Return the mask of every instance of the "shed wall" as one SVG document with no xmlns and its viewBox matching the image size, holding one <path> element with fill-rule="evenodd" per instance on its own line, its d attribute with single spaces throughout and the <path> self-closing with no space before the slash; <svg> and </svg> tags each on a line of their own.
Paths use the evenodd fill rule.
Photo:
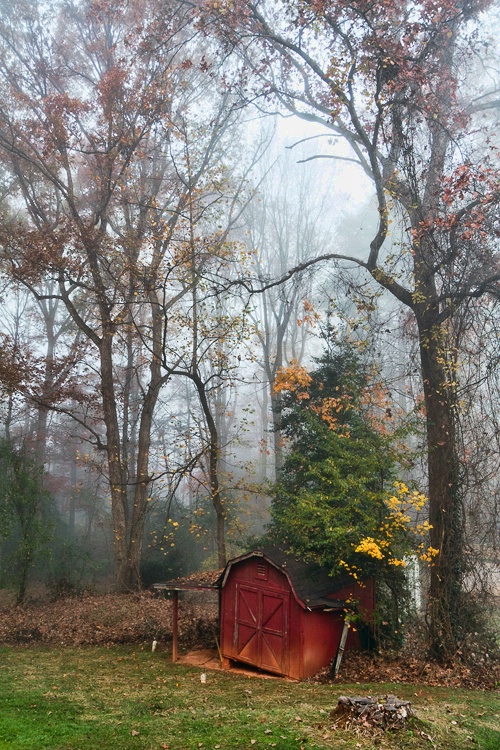
<svg viewBox="0 0 500 750">
<path fill-rule="evenodd" d="M 295 600 L 286 575 L 261 558 L 252 558 L 239 562 L 232 566 L 221 594 L 221 655 L 226 658 L 249 663 L 263 669 L 279 674 L 287 675 L 300 669 L 301 653 L 299 631 L 299 606 Z"/>
<path fill-rule="evenodd" d="M 313 675 L 330 663 L 336 656 L 344 624 L 342 612 L 319 609 L 309 610 L 298 602 L 286 574 L 265 558 L 258 555 L 234 562 L 228 572 L 221 594 L 221 632 L 220 643 L 221 655 L 226 659 L 247 663 L 267 671 L 300 679 Z M 355 582 L 339 590 L 332 591 L 328 598 L 340 600 L 350 599 L 358 602 L 360 613 L 363 619 L 370 622 L 373 614 L 375 592 L 373 579 L 361 585 Z M 359 639 L 355 627 L 349 632 L 346 648 L 359 648 Z"/>
<path fill-rule="evenodd" d="M 305 611 L 301 613 L 302 622 L 300 630 L 302 634 L 302 656 L 300 670 L 300 674 L 295 675 L 299 678 L 305 678 L 315 674 L 329 664 L 336 655 L 340 641 L 344 623 L 342 616 L 339 612 L 327 612 L 320 610 Z"/>
</svg>

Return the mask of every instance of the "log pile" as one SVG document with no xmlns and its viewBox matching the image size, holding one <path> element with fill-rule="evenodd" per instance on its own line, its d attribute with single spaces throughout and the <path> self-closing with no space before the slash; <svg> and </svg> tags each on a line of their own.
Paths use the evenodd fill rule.
<svg viewBox="0 0 500 750">
<path fill-rule="evenodd" d="M 405 725 L 407 720 L 414 715 L 409 701 L 400 700 L 393 695 L 387 695 L 382 698 L 372 697 L 358 697 L 340 696 L 337 707 L 333 709 L 330 715 L 334 722 L 334 728 L 351 729 L 361 728 L 373 731 L 379 729 L 384 731 L 402 729 Z"/>
</svg>

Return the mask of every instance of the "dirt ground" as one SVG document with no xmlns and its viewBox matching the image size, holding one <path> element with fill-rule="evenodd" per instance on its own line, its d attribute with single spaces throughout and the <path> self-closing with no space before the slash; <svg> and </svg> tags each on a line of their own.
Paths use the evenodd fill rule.
<svg viewBox="0 0 500 750">
<path fill-rule="evenodd" d="M 148 648 L 155 639 L 159 650 L 169 651 L 172 637 L 171 628 L 172 603 L 161 595 L 148 592 L 126 595 L 86 595 L 60 599 L 54 602 L 33 601 L 22 607 L 15 607 L 0 590 L 0 643 L 20 645 L 41 644 L 71 646 L 130 644 L 136 643 Z M 419 653 L 410 635 L 407 647 L 396 655 L 386 653 L 370 654 L 358 652 L 346 652 L 337 682 L 393 682 L 490 689 L 500 686 L 500 664 L 484 656 L 475 663 L 467 665 L 458 660 L 446 668 L 425 660 Z M 179 608 L 179 637 L 181 654 L 194 650 L 216 648 L 218 633 L 218 614 L 217 593 L 204 592 L 200 594 L 190 593 L 181 600 Z M 330 681 L 329 669 L 311 679 L 323 682 Z"/>
</svg>

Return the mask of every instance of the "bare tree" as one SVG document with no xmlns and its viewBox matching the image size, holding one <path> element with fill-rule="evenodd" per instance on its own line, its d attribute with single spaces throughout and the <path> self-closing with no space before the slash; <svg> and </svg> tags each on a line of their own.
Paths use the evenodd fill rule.
<svg viewBox="0 0 500 750">
<path fill-rule="evenodd" d="M 274 460 L 274 477 L 279 475 L 283 462 L 283 441 L 280 428 L 282 407 L 281 395 L 274 390 L 275 375 L 292 360 L 301 361 L 307 350 L 307 342 L 317 314 L 314 305 L 315 292 L 312 269 L 307 274 L 297 275 L 285 285 L 265 289 L 268 279 L 282 276 L 290 267 L 301 263 L 324 246 L 331 229 L 324 220 L 325 205 L 323 201 L 314 201 L 311 192 L 312 182 L 307 180 L 303 171 L 298 182 L 289 164 L 280 164 L 261 182 L 258 198 L 252 202 L 245 215 L 248 229 L 247 242 L 252 253 L 256 275 L 263 286 L 263 291 L 253 300 L 254 310 L 251 316 L 260 352 L 252 354 L 262 373 L 261 412 L 264 431 L 262 440 L 264 456 L 268 442 L 269 410 L 271 415 L 272 453 Z"/>
</svg>

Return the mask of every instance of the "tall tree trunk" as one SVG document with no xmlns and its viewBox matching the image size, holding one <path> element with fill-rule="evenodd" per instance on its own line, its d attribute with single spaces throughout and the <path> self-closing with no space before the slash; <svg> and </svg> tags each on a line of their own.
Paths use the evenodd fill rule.
<svg viewBox="0 0 500 750">
<path fill-rule="evenodd" d="M 118 419 L 113 370 L 112 351 L 113 333 L 109 326 L 104 327 L 100 348 L 101 393 L 107 440 L 107 451 L 112 513 L 114 559 L 115 565 L 115 580 L 118 591 L 124 592 L 135 586 L 137 582 L 129 568 L 127 549 L 128 504 L 127 499 L 127 479 L 124 473 L 121 452 L 121 438 Z"/>
<path fill-rule="evenodd" d="M 221 568 L 225 566 L 227 561 L 227 555 L 225 535 L 225 526 L 226 512 L 220 486 L 219 473 L 220 440 L 216 424 L 206 392 L 205 384 L 196 372 L 192 377 L 193 382 L 197 390 L 209 433 L 209 444 L 208 448 L 210 496 L 216 517 L 216 540 L 218 560 L 218 566 Z"/>
<path fill-rule="evenodd" d="M 282 420 L 282 400 L 281 395 L 271 391 L 272 424 L 273 434 L 275 481 L 279 481 L 283 467 L 284 456 L 283 445 L 283 437 L 281 428 Z M 270 386 L 273 387 L 274 383 Z"/>
<path fill-rule="evenodd" d="M 137 448 L 137 470 L 135 480 L 135 487 L 129 527 L 129 539 L 127 556 L 131 582 L 136 586 L 140 584 L 140 563 L 142 556 L 145 523 L 148 511 L 148 500 L 150 489 L 149 463 L 151 434 L 154 411 L 160 386 L 159 364 L 157 368 L 151 367 L 157 371 L 145 396 L 142 409 Z"/>
<path fill-rule="evenodd" d="M 136 587 L 140 585 L 140 566 L 144 536 L 145 524 L 149 507 L 148 500 L 151 482 L 149 466 L 151 437 L 155 409 L 161 387 L 168 378 L 168 374 L 162 376 L 161 354 L 162 350 L 162 316 L 153 290 L 149 290 L 149 297 L 151 305 L 152 325 L 152 353 L 149 371 L 149 386 L 143 398 L 136 450 L 136 460 L 135 485 L 129 525 L 128 547 L 127 556 L 130 582 L 131 586 Z"/>
<path fill-rule="evenodd" d="M 440 660 L 445 660 L 456 651 L 462 599 L 463 567 L 463 547 L 464 543 L 461 505 L 459 487 L 459 457 L 457 451 L 453 392 L 454 388 L 444 365 L 445 357 L 442 326 L 428 321 L 419 320 L 419 334 L 421 365 L 425 400 L 428 461 L 430 544 L 439 551 L 431 563 L 428 617 L 431 654 Z"/>
<path fill-rule="evenodd" d="M 71 538 L 75 532 L 76 504 L 77 482 L 77 456 L 76 451 L 70 464 L 70 479 L 71 489 L 69 495 L 68 530 Z"/>
<path fill-rule="evenodd" d="M 41 396 L 42 403 L 38 403 L 36 422 L 36 438 L 35 452 L 37 461 L 41 467 L 47 463 L 47 443 L 48 421 L 49 407 L 45 404 L 51 401 L 51 394 L 54 384 L 54 361 L 56 344 L 55 327 L 55 316 L 57 307 L 53 304 L 47 304 L 44 300 L 44 304 L 40 303 L 44 319 L 47 339 L 44 370 L 44 377 Z"/>
<path fill-rule="evenodd" d="M 216 432 L 213 437 L 211 436 L 209 452 L 209 475 L 211 496 L 212 502 L 216 515 L 216 538 L 219 568 L 225 567 L 227 561 L 227 557 L 225 533 L 225 522 L 226 512 L 222 498 L 219 480 L 219 442 Z"/>
</svg>

